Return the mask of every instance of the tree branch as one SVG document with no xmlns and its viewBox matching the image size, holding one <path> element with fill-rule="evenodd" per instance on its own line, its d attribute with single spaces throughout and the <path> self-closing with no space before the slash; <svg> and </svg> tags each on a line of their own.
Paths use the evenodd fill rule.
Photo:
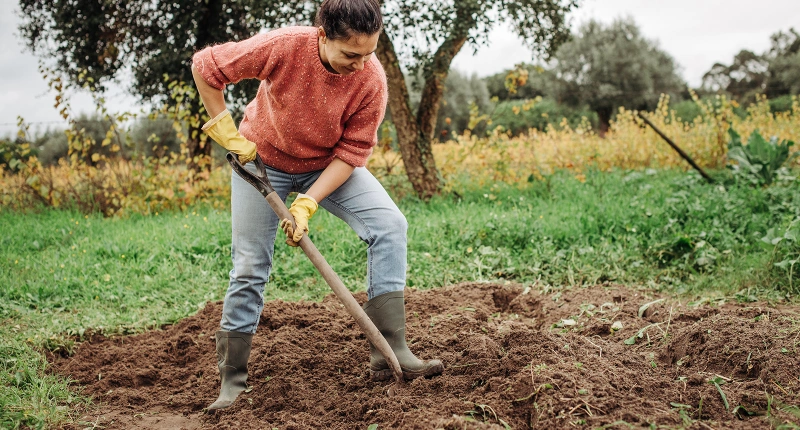
<svg viewBox="0 0 800 430">
<path fill-rule="evenodd" d="M 437 49 L 432 62 L 430 75 L 426 77 L 426 81 L 422 92 L 417 114 L 417 121 L 419 125 L 421 134 L 428 140 L 432 140 L 435 131 L 438 112 L 443 95 L 445 83 L 453 59 L 463 46 L 467 39 L 466 35 L 450 37 Z"/>
</svg>

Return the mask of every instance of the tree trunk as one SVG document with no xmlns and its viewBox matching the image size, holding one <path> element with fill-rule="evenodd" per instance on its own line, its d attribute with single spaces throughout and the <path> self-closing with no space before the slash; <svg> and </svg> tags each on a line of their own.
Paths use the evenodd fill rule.
<svg viewBox="0 0 800 430">
<path fill-rule="evenodd" d="M 438 112 L 444 89 L 444 85 L 452 60 L 466 41 L 465 37 L 454 38 L 446 41 L 436 52 L 431 74 L 427 77 L 416 118 L 412 115 L 408 90 L 392 42 L 384 30 L 380 36 L 376 53 L 386 72 L 389 90 L 389 108 L 397 133 L 401 154 L 408 177 L 418 197 L 426 201 L 440 192 L 442 184 L 432 151 L 432 145 Z"/>
<path fill-rule="evenodd" d="M 392 43 L 385 31 L 382 31 L 376 53 L 384 68 L 387 76 L 389 95 L 388 105 L 397 133 L 400 150 L 408 178 L 419 198 L 426 200 L 439 192 L 441 185 L 429 141 L 424 141 L 418 124 L 411 111 L 408 91 L 403 74 Z"/>
<path fill-rule="evenodd" d="M 601 138 L 605 136 L 609 129 L 612 112 L 612 107 L 601 107 L 596 109 L 596 113 L 598 114 L 598 134 Z"/>
</svg>

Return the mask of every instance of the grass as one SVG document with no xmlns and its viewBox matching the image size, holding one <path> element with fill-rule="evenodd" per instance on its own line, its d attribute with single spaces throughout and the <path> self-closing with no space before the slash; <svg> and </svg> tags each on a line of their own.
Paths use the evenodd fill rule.
<svg viewBox="0 0 800 430">
<path fill-rule="evenodd" d="M 641 285 L 688 297 L 710 297 L 742 300 L 795 298 L 799 271 L 774 265 L 798 254 L 797 243 L 788 240 L 768 246 L 761 240 L 769 230 L 784 232 L 800 214 L 800 182 L 782 181 L 769 188 L 752 188 L 725 177 L 725 185 L 708 185 L 695 174 L 675 171 L 611 172 L 586 171 L 582 181 L 567 173 L 556 173 L 519 190 L 518 186 L 499 183 L 487 188 L 456 187 L 459 193 L 438 197 L 426 204 L 407 198 L 399 203 L 410 223 L 408 285 L 426 289 L 463 281 L 508 281 L 556 286 L 589 285 L 605 281 Z M 193 314 L 208 301 L 223 299 L 230 267 L 230 217 L 228 211 L 198 206 L 183 212 L 110 219 L 60 211 L 46 211 L 38 214 L 0 213 L 0 366 L 0 428 L 44 427 L 76 417 L 91 401 L 70 389 L 65 379 L 47 373 L 43 350 L 67 352 L 89 331 L 124 335 L 163 325 Z M 311 238 L 352 291 L 364 290 L 365 245 L 339 220 L 322 210 L 311 221 Z M 272 278 L 265 292 L 265 299 L 318 300 L 330 291 L 300 250 L 278 241 Z"/>
<path fill-rule="evenodd" d="M 770 260 L 775 258 L 775 247 L 763 248 L 761 239 L 770 228 L 783 229 L 800 215 L 800 196 L 795 182 L 764 189 L 741 186 L 707 185 L 694 174 L 649 171 L 608 173 L 587 172 L 584 184 L 568 175 L 553 175 L 521 192 L 510 186 L 497 184 L 488 190 L 465 191 L 461 199 L 441 198 L 426 206 L 415 206 L 405 210 L 408 217 L 418 216 L 426 222 L 411 222 L 411 281 L 425 287 L 467 279 L 508 279 L 525 282 L 541 281 L 552 285 L 589 284 L 605 281 L 642 284 L 683 294 L 706 295 L 712 292 L 728 295 L 744 290 L 760 296 L 777 294 L 775 287 L 789 289 L 788 270 L 771 269 Z"/>
</svg>

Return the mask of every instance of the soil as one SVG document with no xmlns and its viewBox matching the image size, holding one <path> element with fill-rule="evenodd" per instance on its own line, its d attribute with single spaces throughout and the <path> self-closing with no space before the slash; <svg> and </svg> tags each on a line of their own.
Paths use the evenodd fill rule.
<svg viewBox="0 0 800 430">
<path fill-rule="evenodd" d="M 798 361 L 800 314 L 796 306 L 755 303 L 688 303 L 647 291 L 609 284 L 587 287 L 538 290 L 512 284 L 465 283 L 426 291 L 407 290 L 407 337 L 413 351 L 422 358 L 441 358 L 446 368 L 443 376 L 419 379 L 398 387 L 395 396 L 386 395 L 393 382 L 369 381 L 367 340 L 334 295 L 319 302 L 269 302 L 265 305 L 249 362 L 251 387 L 227 410 L 210 413 L 203 409 L 216 399 L 219 383 L 214 344 L 222 302 L 209 303 L 199 313 L 171 326 L 134 336 L 106 338 L 97 334 L 79 345 L 72 357 L 50 356 L 53 372 L 71 377 L 83 393 L 93 396 L 95 406 L 65 428 L 188 429 L 366 429 L 376 423 L 378 428 L 435 429 L 624 428 L 656 426 L 702 429 L 772 428 L 788 423 L 800 424 L 800 367 Z M 354 295 L 361 304 L 367 299 L 364 292 Z"/>
</svg>

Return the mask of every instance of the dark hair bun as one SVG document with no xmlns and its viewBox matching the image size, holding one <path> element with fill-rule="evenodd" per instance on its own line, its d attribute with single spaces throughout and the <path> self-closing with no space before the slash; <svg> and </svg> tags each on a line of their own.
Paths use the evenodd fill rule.
<svg viewBox="0 0 800 430">
<path fill-rule="evenodd" d="M 324 0 L 317 13 L 316 25 L 323 27 L 327 37 L 332 40 L 346 39 L 356 34 L 372 35 L 383 29 L 383 20 L 378 0 Z"/>
</svg>

